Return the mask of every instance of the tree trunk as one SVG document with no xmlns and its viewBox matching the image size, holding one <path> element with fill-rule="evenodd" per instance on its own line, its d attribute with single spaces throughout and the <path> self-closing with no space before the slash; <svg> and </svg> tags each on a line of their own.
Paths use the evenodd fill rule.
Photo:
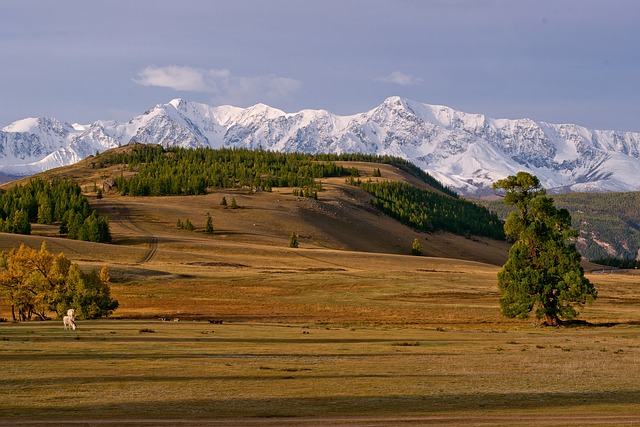
<svg viewBox="0 0 640 427">
<path fill-rule="evenodd" d="M 549 326 L 556 326 L 558 325 L 558 321 L 557 317 L 550 315 L 546 315 L 546 324 Z"/>
<path fill-rule="evenodd" d="M 11 308 L 12 318 L 14 322 L 18 319 L 16 319 L 15 309 L 15 305 L 12 305 Z"/>
</svg>

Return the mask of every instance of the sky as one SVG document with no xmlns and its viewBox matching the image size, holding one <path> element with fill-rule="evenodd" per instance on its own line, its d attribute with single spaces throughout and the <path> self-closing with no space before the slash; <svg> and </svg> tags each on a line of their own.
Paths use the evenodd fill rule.
<svg viewBox="0 0 640 427">
<path fill-rule="evenodd" d="M 495 118 L 528 118 L 554 123 L 574 123 L 592 128 L 640 132 L 640 1 L 630 0 L 115 0 L 0 0 L 0 128 L 24 117 L 53 117 L 66 122 L 87 124 L 97 120 L 127 120 L 174 98 L 214 105 L 250 106 L 261 102 L 291 113 L 304 109 L 325 109 L 342 116 L 370 110 L 390 96 L 401 96 L 419 102 L 442 105 Z"/>
</svg>

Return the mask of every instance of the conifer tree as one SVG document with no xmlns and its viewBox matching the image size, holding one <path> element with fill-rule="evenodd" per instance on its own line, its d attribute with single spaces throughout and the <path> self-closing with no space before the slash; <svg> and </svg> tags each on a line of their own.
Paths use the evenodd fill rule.
<svg viewBox="0 0 640 427">
<path fill-rule="evenodd" d="M 292 248 L 298 248 L 299 246 L 298 237 L 296 233 L 294 232 L 292 232 L 290 238 L 289 247 Z"/>
<path fill-rule="evenodd" d="M 525 172 L 520 172 L 515 176 L 510 176 L 493 184 L 493 188 L 504 191 L 505 204 L 515 206 L 516 210 L 511 213 L 504 226 L 506 236 L 515 241 L 509 253 L 509 258 L 498 274 L 498 284 L 501 295 L 500 300 L 501 312 L 507 317 L 527 318 L 533 310 L 538 319 L 544 318 L 548 325 L 556 325 L 560 322 L 574 319 L 578 314 L 576 308 L 594 300 L 598 294 L 591 282 L 584 276 L 584 272 L 580 264 L 581 257 L 574 244 L 579 232 L 571 227 L 571 216 L 566 209 L 557 209 L 554 205 L 553 199 L 547 196 L 537 177 Z"/>
<path fill-rule="evenodd" d="M 214 229 L 213 225 L 212 218 L 209 212 L 207 212 L 207 217 L 205 229 L 205 233 L 209 234 L 213 234 L 214 233 Z"/>
</svg>

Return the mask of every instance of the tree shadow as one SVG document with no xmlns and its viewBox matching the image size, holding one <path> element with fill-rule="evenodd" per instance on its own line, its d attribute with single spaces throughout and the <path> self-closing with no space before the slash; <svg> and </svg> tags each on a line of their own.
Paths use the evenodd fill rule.
<svg viewBox="0 0 640 427">
<path fill-rule="evenodd" d="M 613 322 L 597 322 L 593 323 L 585 320 L 579 320 L 575 319 L 573 320 L 560 322 L 558 326 L 567 327 L 589 327 L 591 328 L 606 327 L 606 328 L 618 326 L 640 326 L 640 321 Z"/>
</svg>

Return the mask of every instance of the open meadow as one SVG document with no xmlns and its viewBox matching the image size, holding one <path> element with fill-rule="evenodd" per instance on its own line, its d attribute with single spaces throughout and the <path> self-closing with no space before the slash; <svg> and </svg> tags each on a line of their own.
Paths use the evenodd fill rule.
<svg viewBox="0 0 640 427">
<path fill-rule="evenodd" d="M 512 320 L 499 316 L 496 275 L 509 247 L 505 243 L 450 235 L 418 233 L 370 209 L 363 194 L 337 181 L 327 183 L 319 201 L 294 197 L 288 189 L 274 189 L 273 193 L 213 192 L 205 196 L 150 198 L 123 197 L 111 194 L 91 204 L 109 217 L 114 241 L 109 245 L 58 239 L 55 227 L 34 226 L 34 236 L 1 235 L 0 251 L 24 244 L 38 248 L 44 239 L 50 252 L 62 252 L 86 270 L 110 267 L 112 295 L 121 303 L 111 319 L 79 321 L 77 331 L 64 331 L 60 320 L 0 324 L 0 425 L 252 425 L 257 426 L 518 425 L 638 425 L 640 421 L 640 275 L 635 271 L 588 275 L 600 293 L 594 305 L 583 308 L 580 318 L 589 323 L 557 328 L 542 327 L 529 320 Z M 409 256 L 412 238 L 419 237 L 427 256 Z M 214 218 L 214 235 L 202 232 L 207 211 Z M 197 228 L 192 232 L 178 229 L 175 222 L 189 218 Z M 237 199 L 238 210 L 219 205 L 222 197 Z M 299 233 L 300 248 L 288 248 L 291 231 Z M 10 308 L 0 299 L 0 317 L 11 319 Z"/>
</svg>

